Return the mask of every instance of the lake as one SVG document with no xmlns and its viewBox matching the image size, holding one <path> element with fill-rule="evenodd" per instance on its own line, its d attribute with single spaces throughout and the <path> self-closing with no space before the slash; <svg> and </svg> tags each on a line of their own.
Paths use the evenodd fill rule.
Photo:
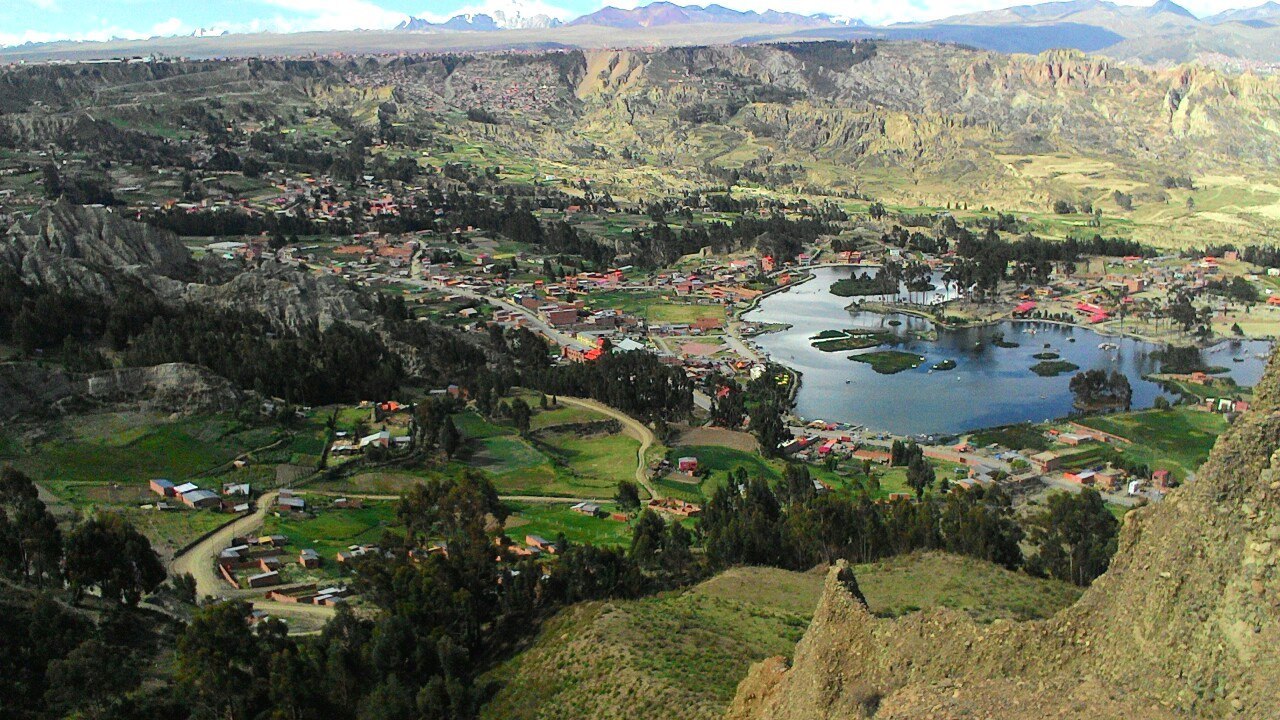
<svg viewBox="0 0 1280 720">
<path fill-rule="evenodd" d="M 1083 369 L 1121 370 L 1132 384 L 1134 408 L 1150 407 L 1162 391 L 1158 384 L 1141 378 L 1159 368 L 1152 354 L 1162 346 L 1133 339 L 1103 335 L 1087 329 L 1034 321 L 1005 321 L 984 327 L 948 330 L 916 316 L 845 310 L 852 299 L 832 295 L 828 289 L 835 280 L 848 276 L 850 268 L 814 268 L 814 279 L 763 299 L 758 308 L 744 315 L 745 321 L 790 324 L 790 329 L 758 336 L 754 340 L 773 360 L 803 374 L 795 410 L 802 418 L 853 423 L 875 430 L 903 434 L 953 433 L 1025 421 L 1038 422 L 1070 415 L 1073 399 L 1068 384 L 1075 371 L 1043 378 L 1030 371 L 1036 353 L 1053 352 Z M 826 353 L 811 346 L 812 337 L 823 331 L 853 329 L 887 330 L 905 339 L 896 348 L 924 356 L 924 362 L 917 368 L 890 375 L 876 373 L 868 364 L 849 360 L 848 356 L 885 348 Z M 1271 344 L 1267 341 L 1226 341 L 1205 351 L 1207 364 L 1225 366 L 1236 383 L 1250 387 L 1260 379 Z M 955 370 L 929 372 L 932 366 L 947 359 L 956 362 Z M 911 339 L 912 334 L 936 331 L 937 341 Z M 1019 347 L 997 347 L 994 342 L 1001 336 Z M 1099 349 L 1100 343 L 1113 343 L 1117 349 Z"/>
</svg>

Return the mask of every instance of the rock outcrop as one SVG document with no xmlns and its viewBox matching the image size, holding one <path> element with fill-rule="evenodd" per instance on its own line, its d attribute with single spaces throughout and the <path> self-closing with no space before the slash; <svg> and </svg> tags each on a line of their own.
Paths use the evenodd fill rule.
<svg viewBox="0 0 1280 720">
<path fill-rule="evenodd" d="M 1075 604 L 1047 621 L 979 625 L 954 612 L 939 609 L 892 620 L 873 617 L 851 592 L 839 566 L 831 571 L 819 609 L 789 668 L 781 657 L 757 665 L 741 685 L 728 717 L 737 719 L 882 718 L 1258 718 L 1280 718 L 1280 452 L 1280 356 L 1274 356 L 1256 392 L 1256 407 L 1237 421 L 1219 441 L 1195 480 L 1170 494 L 1164 503 L 1127 514 L 1113 566 Z"/>
<path fill-rule="evenodd" d="M 269 262 L 236 275 L 231 281 L 221 285 L 189 285 L 183 294 L 184 301 L 256 313 L 266 318 L 277 331 L 297 333 L 306 330 L 325 330 L 336 322 L 368 325 L 377 322 L 367 297 L 356 291 L 346 279 L 332 275 L 322 275 Z"/>
<path fill-rule="evenodd" d="M 59 201 L 12 225 L 0 239 L 0 264 L 13 268 L 25 282 L 56 287 L 78 294 L 109 298 L 116 294 L 118 284 L 127 276 L 147 281 L 156 277 L 180 280 L 189 276 L 193 269 L 192 255 L 173 233 L 129 220 L 108 208 L 81 206 Z"/>
<path fill-rule="evenodd" d="M 122 368 L 92 373 L 72 373 L 59 368 L 27 363 L 0 363 L 0 424 L 16 419 L 23 420 L 53 416 L 72 411 L 117 406 L 124 406 L 171 413 L 215 412 L 235 409 L 246 397 L 231 382 L 199 366 L 173 363 L 149 367 Z"/>
</svg>

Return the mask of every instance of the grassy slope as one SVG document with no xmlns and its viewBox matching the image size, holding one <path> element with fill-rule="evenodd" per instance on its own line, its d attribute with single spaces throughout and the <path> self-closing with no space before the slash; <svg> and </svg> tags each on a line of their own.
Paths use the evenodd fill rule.
<svg viewBox="0 0 1280 720">
<path fill-rule="evenodd" d="M 489 720 L 527 720 L 561 718 L 720 718 L 751 663 L 773 655 L 790 655 L 820 597 L 822 573 L 795 573 L 765 568 L 736 568 L 688 590 L 636 601 L 584 603 L 565 610 L 548 623 L 530 647 L 491 673 L 490 678 L 504 685 L 482 715 Z M 980 620 L 1048 615 L 1075 600 L 1079 591 L 1061 584 L 1044 582 L 976 561 L 935 554 L 915 555 L 857 568 L 858 579 L 874 613 L 899 614 L 915 607 L 946 606 L 968 611 Z"/>
</svg>

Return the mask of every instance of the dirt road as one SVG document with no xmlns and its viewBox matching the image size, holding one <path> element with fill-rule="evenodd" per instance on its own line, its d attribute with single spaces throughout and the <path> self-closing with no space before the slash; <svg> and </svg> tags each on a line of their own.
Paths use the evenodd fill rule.
<svg viewBox="0 0 1280 720">
<path fill-rule="evenodd" d="M 626 433 L 640 442 L 640 446 L 637 451 L 635 477 L 637 482 L 648 491 L 652 498 L 662 498 L 663 496 L 649 480 L 646 458 L 647 452 L 656 442 L 656 438 L 650 429 L 641 422 L 622 412 L 596 401 L 581 398 L 559 397 L 557 401 L 593 410 L 617 420 L 622 426 Z"/>
<path fill-rule="evenodd" d="M 217 558 L 221 551 L 230 545 L 233 538 L 247 534 L 261 526 L 278 493 L 271 492 L 261 495 L 253 512 L 226 525 L 172 560 L 169 569 L 170 575 L 174 577 L 187 573 L 195 578 L 198 598 L 208 595 L 216 597 L 226 596 L 232 588 L 227 585 L 215 568 Z"/>
</svg>

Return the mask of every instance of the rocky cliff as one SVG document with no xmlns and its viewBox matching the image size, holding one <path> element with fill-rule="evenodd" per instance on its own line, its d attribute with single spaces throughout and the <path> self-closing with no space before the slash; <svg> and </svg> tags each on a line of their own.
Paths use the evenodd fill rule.
<svg viewBox="0 0 1280 720">
<path fill-rule="evenodd" d="M 1219 718 L 1280 718 L 1280 490 L 1280 360 L 1273 356 L 1252 411 L 1239 419 L 1220 440 L 1195 481 L 1173 492 L 1162 504 L 1127 514 L 1113 566 L 1076 604 L 1047 621 L 977 625 L 957 613 L 935 610 L 892 620 L 873 617 L 832 569 L 817 613 L 790 666 L 779 657 L 755 666 L 741 685 L 728 717 L 791 720 L 818 718 Z"/>
<path fill-rule="evenodd" d="M 12 225 L 0 239 L 0 263 L 14 268 L 25 282 L 54 286 L 73 292 L 101 297 L 112 297 L 123 277 L 183 279 L 194 270 L 190 253 L 174 234 L 123 218 L 110 208 L 80 206 L 59 201 Z"/>
<path fill-rule="evenodd" d="M 71 411 L 122 405 L 170 413 L 215 412 L 236 409 L 245 396 L 227 380 L 201 367 L 183 364 L 168 364 L 151 367 L 122 368 L 92 373 L 72 373 L 59 368 L 27 363 L 0 363 L 0 422 L 47 417 Z"/>
</svg>

